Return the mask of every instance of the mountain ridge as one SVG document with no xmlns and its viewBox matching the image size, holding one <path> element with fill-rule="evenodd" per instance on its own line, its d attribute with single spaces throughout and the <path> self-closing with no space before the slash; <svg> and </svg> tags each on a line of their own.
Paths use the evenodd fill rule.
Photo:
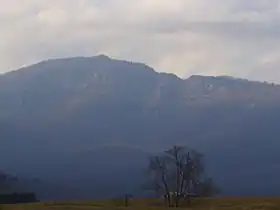
<svg viewBox="0 0 280 210">
<path fill-rule="evenodd" d="M 187 80 L 191 79 L 195 77 L 200 78 L 211 78 L 233 80 L 245 81 L 249 82 L 266 84 L 279 86 L 280 84 L 276 84 L 272 82 L 264 81 L 253 80 L 245 78 L 231 76 L 229 75 L 222 75 L 214 76 L 198 75 L 194 74 L 189 76 L 185 78 L 184 77 L 180 77 L 174 73 L 163 72 L 159 72 L 154 69 L 146 64 L 142 62 L 129 61 L 121 59 L 115 59 L 105 54 L 96 54 L 98 55 L 90 56 L 83 56 L 69 57 L 57 58 L 53 58 L 42 60 L 32 64 L 16 69 L 0 74 L 0 77 L 3 76 L 7 75 L 11 73 L 17 73 L 25 69 L 28 69 L 35 66 L 40 65 L 51 62 L 64 61 L 79 60 L 98 59 L 102 60 L 113 61 L 126 62 L 132 64 L 138 64 L 146 66 L 155 72 L 159 73 L 160 74 L 164 74 L 177 77 L 178 78 L 182 80 Z"/>
</svg>

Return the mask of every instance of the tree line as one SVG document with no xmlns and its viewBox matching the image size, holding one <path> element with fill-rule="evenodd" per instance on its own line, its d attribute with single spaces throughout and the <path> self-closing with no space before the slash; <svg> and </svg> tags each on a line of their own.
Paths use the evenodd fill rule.
<svg viewBox="0 0 280 210">
<path fill-rule="evenodd" d="M 190 205 L 193 198 L 200 197 L 208 197 L 218 193 L 218 190 L 214 184 L 212 179 L 208 177 L 205 168 L 204 156 L 196 150 L 186 147 L 178 146 L 174 146 L 158 155 L 150 157 L 148 167 L 148 183 L 149 189 L 153 191 L 157 197 L 164 199 L 169 207 L 179 207 L 182 202 L 183 201 Z M 16 177 L 11 176 L 4 173 L 0 173 L 0 203 L 9 202 L 33 202 L 37 200 L 35 193 L 25 193 L 21 194 L 15 193 L 6 193 L 13 189 L 13 185 L 18 181 Z M 130 196 L 126 195 L 125 198 L 125 206 L 128 206 Z"/>
<path fill-rule="evenodd" d="M 17 193 L 18 178 L 9 174 L 3 173 L 5 172 L 0 172 L 0 204 L 11 204 L 20 203 L 37 202 L 38 200 L 35 193 L 31 192 L 32 193 L 26 192 Z"/>
</svg>

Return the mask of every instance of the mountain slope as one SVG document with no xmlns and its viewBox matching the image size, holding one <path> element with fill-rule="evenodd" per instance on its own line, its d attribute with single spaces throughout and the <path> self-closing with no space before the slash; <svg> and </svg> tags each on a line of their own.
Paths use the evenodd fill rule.
<svg viewBox="0 0 280 210">
<path fill-rule="evenodd" d="M 187 79 L 181 79 L 172 74 L 158 73 L 149 67 L 143 64 L 117 60 L 102 55 L 89 58 L 73 58 L 44 61 L 34 65 L 0 76 L 0 127 L 1 151 L 0 167 L 15 173 L 30 175 L 52 182 L 62 182 L 64 177 L 83 163 L 91 170 L 73 174 L 79 182 L 82 191 L 88 187 L 88 183 L 102 183 L 106 195 L 114 196 L 106 191 L 113 184 L 106 184 L 105 174 L 111 174 L 104 171 L 97 176 L 82 183 L 83 175 L 88 174 L 89 178 L 99 163 L 93 154 L 97 152 L 96 148 L 115 145 L 123 146 L 126 152 L 117 153 L 119 158 L 111 165 L 119 169 L 122 177 L 136 164 L 140 167 L 132 169 L 139 174 L 145 165 L 148 154 L 132 156 L 130 147 L 140 148 L 151 153 L 160 151 L 174 144 L 192 146 L 205 153 L 210 171 L 224 190 L 224 193 L 249 193 L 280 194 L 280 183 L 275 175 L 280 173 L 279 151 L 280 99 L 280 86 L 276 85 L 250 81 L 223 76 L 215 77 L 193 76 Z M 114 149 L 103 153 L 108 155 L 102 160 L 111 160 L 114 156 Z M 120 167 L 121 163 L 131 156 L 132 161 L 127 163 L 127 168 Z M 125 181 L 115 181 L 119 184 L 113 192 L 118 192 Z M 67 173 L 62 173 L 61 168 L 69 166 Z M 86 156 L 87 150 L 94 150 L 91 156 Z M 62 184 L 67 185 L 74 182 L 69 179 Z M 43 174 L 38 173 L 38 168 L 45 169 Z M 92 194 L 92 189 L 87 189 L 88 194 Z M 267 171 L 270 175 L 262 172 Z M 251 180 L 252 175 L 255 179 Z"/>
</svg>

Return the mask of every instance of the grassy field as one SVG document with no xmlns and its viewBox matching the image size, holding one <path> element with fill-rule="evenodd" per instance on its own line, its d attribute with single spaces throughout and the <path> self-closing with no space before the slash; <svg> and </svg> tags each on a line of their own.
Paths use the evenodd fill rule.
<svg viewBox="0 0 280 210">
<path fill-rule="evenodd" d="M 163 202 L 159 200 L 145 199 L 132 199 L 128 207 L 124 207 L 121 199 L 115 200 L 102 201 L 90 202 L 83 202 L 77 203 L 73 202 L 65 203 L 44 203 L 30 204 L 8 205 L 2 205 L 0 208 L 2 210 L 95 210 L 93 209 L 110 210 L 118 209 L 120 210 L 124 209 L 131 210 L 135 209 L 144 210 L 160 210 L 169 209 L 163 206 Z M 200 210 L 280 210 L 280 197 L 278 198 L 221 198 L 209 199 L 197 200 L 193 202 L 193 208 L 182 207 L 181 209 Z"/>
</svg>

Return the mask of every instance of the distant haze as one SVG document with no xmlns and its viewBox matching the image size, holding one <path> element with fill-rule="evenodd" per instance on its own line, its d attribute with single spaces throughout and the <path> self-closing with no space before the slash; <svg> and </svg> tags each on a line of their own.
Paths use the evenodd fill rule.
<svg viewBox="0 0 280 210">
<path fill-rule="evenodd" d="M 9 0 L 0 0 L 1 5 L 0 12 L 0 53 L 1 57 L 0 72 L 4 72 L 47 59 L 74 56 L 91 56 L 102 53 L 106 54 L 113 58 L 144 62 L 153 67 L 158 71 L 171 72 L 181 77 L 186 77 L 193 74 L 214 75 L 228 75 L 258 80 L 266 80 L 280 83 L 280 76 L 278 68 L 280 61 L 280 42 L 279 38 L 280 8 L 278 0 L 256 0 L 252 1 L 236 0 L 195 0 L 151 0 L 138 1 L 134 0 L 58 0 L 54 1 L 44 0 Z"/>
</svg>

